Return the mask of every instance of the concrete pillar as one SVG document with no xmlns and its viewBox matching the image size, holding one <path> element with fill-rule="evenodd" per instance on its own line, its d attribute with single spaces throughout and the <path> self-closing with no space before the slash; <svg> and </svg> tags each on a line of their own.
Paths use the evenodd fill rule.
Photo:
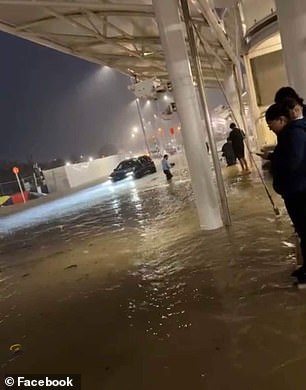
<svg viewBox="0 0 306 390">
<path fill-rule="evenodd" d="M 160 34 L 168 71 L 172 84 L 174 97 L 176 102 L 177 110 L 182 126 L 182 132 L 185 150 L 190 172 L 192 185 L 195 196 L 196 204 L 201 228 L 207 230 L 217 229 L 222 226 L 222 221 L 215 187 L 213 183 L 209 160 L 204 140 L 204 135 L 198 102 L 192 76 L 185 39 L 185 33 L 184 26 L 181 22 L 179 12 L 177 0 L 153 0 L 153 5 Z"/>
<path fill-rule="evenodd" d="M 289 85 L 293 87 L 302 97 L 306 97 L 306 44 L 306 0 L 275 0 L 281 37 L 282 44 L 285 63 L 288 77 Z"/>
</svg>

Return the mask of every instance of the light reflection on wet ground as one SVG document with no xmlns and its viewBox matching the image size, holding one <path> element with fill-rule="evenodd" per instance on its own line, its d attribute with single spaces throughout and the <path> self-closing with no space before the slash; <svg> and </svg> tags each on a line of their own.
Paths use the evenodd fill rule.
<svg viewBox="0 0 306 390">
<path fill-rule="evenodd" d="M 1 243 L 0 305 L 0 363 L 2 372 L 57 373 L 82 373 L 84 389 L 209 389 L 299 389 L 304 385 L 303 369 L 306 359 L 306 294 L 292 287 L 289 275 L 295 264 L 292 233 L 288 219 L 284 216 L 276 220 L 261 185 L 254 176 L 245 177 L 229 174 L 227 181 L 230 207 L 233 215 L 233 228 L 216 232 L 199 232 L 187 171 L 182 169 L 172 185 L 165 184 L 163 176 L 150 176 L 119 192 L 114 192 L 80 213 L 64 217 L 48 224 L 37 226 L 3 239 Z M 24 351 L 16 355 L 10 354 L 9 345 L 21 342 Z"/>
</svg>

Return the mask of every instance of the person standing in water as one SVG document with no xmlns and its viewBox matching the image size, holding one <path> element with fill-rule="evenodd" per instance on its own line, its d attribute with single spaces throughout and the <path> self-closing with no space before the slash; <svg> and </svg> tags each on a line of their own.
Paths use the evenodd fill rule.
<svg viewBox="0 0 306 390">
<path fill-rule="evenodd" d="M 171 180 L 173 176 L 170 170 L 171 170 L 172 166 L 169 162 L 168 160 L 168 156 L 166 153 L 163 157 L 162 162 L 162 169 L 165 175 L 166 175 L 167 181 L 169 181 Z"/>
<path fill-rule="evenodd" d="M 231 131 L 228 138 L 231 142 L 232 146 L 235 156 L 239 161 L 243 172 L 246 173 L 250 172 L 248 166 L 245 156 L 244 141 L 245 135 L 243 131 L 237 127 L 235 123 L 231 123 L 230 126 Z"/>
<path fill-rule="evenodd" d="M 296 117 L 303 117 L 303 107 L 299 101 L 290 98 L 290 101 L 286 101 L 286 106 L 282 106 L 274 104 L 268 108 L 265 115 L 266 121 L 269 127 L 277 136 L 277 144 L 273 153 L 269 154 L 269 158 L 271 161 L 271 169 L 273 180 L 273 187 L 276 192 L 282 196 L 288 213 L 300 240 L 301 251 L 303 259 L 303 265 L 292 273 L 292 276 L 296 277 L 299 283 L 306 284 L 306 130 L 306 118 L 296 119 Z"/>
</svg>

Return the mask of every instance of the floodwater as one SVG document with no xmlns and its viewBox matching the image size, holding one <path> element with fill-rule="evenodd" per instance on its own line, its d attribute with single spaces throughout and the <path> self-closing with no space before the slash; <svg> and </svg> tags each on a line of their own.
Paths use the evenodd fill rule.
<svg viewBox="0 0 306 390">
<path fill-rule="evenodd" d="M 305 380 L 304 369 L 306 361 L 306 293 L 293 288 L 290 273 L 295 268 L 294 240 L 290 223 L 285 215 L 277 219 L 255 174 L 240 177 L 235 170 L 225 169 L 226 182 L 233 222 L 232 228 L 211 232 L 199 231 L 186 168 L 177 167 L 172 184 L 167 184 L 161 173 L 133 182 L 120 183 L 106 191 L 103 185 L 87 190 L 95 194 L 94 199 L 61 215 L 53 204 L 47 223 L 27 215 L 27 229 L 15 231 L 16 220 L 6 220 L 9 234 L 3 236 L 0 242 L 0 359 L 1 373 L 82 373 L 82 390 L 225 389 L 303 389 Z M 22 344 L 22 351 L 16 354 L 10 351 L 10 346 L 16 343 Z"/>
</svg>

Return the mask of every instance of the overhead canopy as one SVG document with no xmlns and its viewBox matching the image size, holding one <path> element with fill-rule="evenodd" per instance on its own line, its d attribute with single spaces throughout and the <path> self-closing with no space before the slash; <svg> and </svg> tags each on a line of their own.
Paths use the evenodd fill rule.
<svg viewBox="0 0 306 390">
<path fill-rule="evenodd" d="M 114 1 L 80 0 L 0 0 L 0 30 L 84 59 L 102 65 L 106 65 L 126 74 L 135 73 L 140 79 L 155 77 L 162 79 L 167 79 L 167 73 L 156 21 L 151 0 L 120 0 Z M 217 13 L 212 9 L 207 10 L 208 0 L 191 0 L 190 5 L 192 17 L 199 33 L 205 42 L 206 49 L 200 48 L 200 52 L 204 76 L 208 80 L 216 79 L 216 73 L 221 79 L 232 60 L 230 49 L 225 47 L 229 42 L 222 45 L 222 39 L 227 39 L 220 26 L 217 34 L 212 26 L 217 20 Z"/>
</svg>

